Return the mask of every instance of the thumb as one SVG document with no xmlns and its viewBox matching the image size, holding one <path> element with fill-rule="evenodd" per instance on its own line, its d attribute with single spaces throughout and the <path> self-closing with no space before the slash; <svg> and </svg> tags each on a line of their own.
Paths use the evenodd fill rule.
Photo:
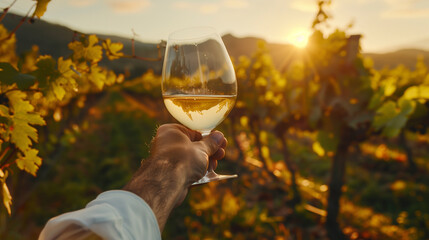
<svg viewBox="0 0 429 240">
<path fill-rule="evenodd" d="M 221 132 L 217 131 L 214 131 L 209 134 L 209 135 L 204 137 L 201 142 L 202 142 L 205 148 L 205 150 L 208 156 L 211 156 L 217 152 L 221 147 L 225 147 L 226 144 L 226 140 L 224 136 Z"/>
</svg>

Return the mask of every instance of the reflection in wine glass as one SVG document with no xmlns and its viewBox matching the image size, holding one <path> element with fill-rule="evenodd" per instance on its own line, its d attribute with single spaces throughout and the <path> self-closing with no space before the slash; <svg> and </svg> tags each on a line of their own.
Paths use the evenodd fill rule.
<svg viewBox="0 0 429 240">
<path fill-rule="evenodd" d="M 189 128 L 201 132 L 203 136 L 207 135 L 220 123 L 225 119 L 234 106 L 237 94 L 237 87 L 235 74 L 231 61 L 221 38 L 212 27 L 198 27 L 177 31 L 169 35 L 167 43 L 162 74 L 162 92 L 165 105 L 170 114 L 178 121 Z M 214 172 L 210 163 L 208 170 L 205 176 L 200 180 L 193 184 L 199 184 L 217 180 L 237 177 L 237 175 L 219 175 Z"/>
</svg>

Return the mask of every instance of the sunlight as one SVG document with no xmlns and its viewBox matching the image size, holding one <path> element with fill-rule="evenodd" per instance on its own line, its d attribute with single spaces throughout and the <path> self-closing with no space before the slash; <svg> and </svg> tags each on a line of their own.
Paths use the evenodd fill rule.
<svg viewBox="0 0 429 240">
<path fill-rule="evenodd" d="M 286 38 L 287 42 L 291 43 L 293 45 L 298 48 L 305 48 L 308 42 L 308 39 L 310 35 L 310 31 L 301 29 L 299 30 L 294 31 Z"/>
</svg>

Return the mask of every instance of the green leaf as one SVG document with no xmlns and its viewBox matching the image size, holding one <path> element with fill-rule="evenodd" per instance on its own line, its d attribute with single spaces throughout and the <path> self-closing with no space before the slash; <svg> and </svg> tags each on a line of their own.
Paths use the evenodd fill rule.
<svg viewBox="0 0 429 240">
<path fill-rule="evenodd" d="M 29 88 L 33 85 L 34 85 L 36 78 L 33 76 L 32 75 L 19 73 L 15 78 L 16 80 L 17 85 L 20 90 L 24 90 Z"/>
<path fill-rule="evenodd" d="M 399 99 L 398 103 L 400 110 L 400 114 L 403 115 L 409 116 L 414 110 L 415 108 L 415 102 L 407 99 L 402 98 L 400 99 Z"/>
<path fill-rule="evenodd" d="M 31 140 L 37 142 L 37 130 L 30 125 L 44 125 L 45 122 L 39 113 L 33 112 L 34 108 L 29 101 L 25 100 L 26 94 L 22 92 L 18 91 L 13 91 L 8 93 L 7 93 L 13 113 L 11 120 L 13 122 L 11 134 L 11 140 L 22 152 L 26 152 L 30 147 L 32 143 Z"/>
<path fill-rule="evenodd" d="M 385 98 L 384 93 L 384 89 L 380 89 L 380 90 L 374 93 L 370 100 L 368 107 L 368 109 L 373 110 L 380 106 L 384 99 Z"/>
<path fill-rule="evenodd" d="M 320 144 L 321 147 L 327 152 L 335 152 L 338 144 L 338 136 L 336 136 L 336 134 L 324 130 L 320 130 L 317 134 L 317 140 Z"/>
<path fill-rule="evenodd" d="M 1 83 L 8 85 L 12 85 L 15 81 L 14 80 L 14 76 L 19 73 L 18 72 L 11 64 L 5 62 L 1 62 L 0 65 L 0 79 Z"/>
<path fill-rule="evenodd" d="M 373 125 L 377 131 L 378 130 L 380 129 L 384 126 L 385 126 L 388 121 L 393 118 L 397 115 L 396 104 L 392 101 L 386 101 L 378 110 L 377 108 L 375 119 L 374 117 Z"/>
<path fill-rule="evenodd" d="M 348 126 L 352 127 L 353 129 L 357 129 L 359 124 L 367 123 L 372 121 L 374 117 L 374 114 L 371 112 L 361 112 L 357 114 L 348 118 L 347 121 Z"/>
<path fill-rule="evenodd" d="M 322 116 L 322 110 L 320 106 L 321 105 L 315 104 L 313 108 L 311 110 L 309 117 L 309 121 L 310 125 L 314 127 L 320 119 Z"/>
<path fill-rule="evenodd" d="M 4 62 L 0 63 L 0 81 L 5 84 L 7 85 L 11 85 L 15 83 L 16 83 L 19 89 L 23 90 L 27 89 L 34 84 L 36 79 L 34 76 L 27 74 L 19 73 L 12 65 L 8 63 Z"/>
<path fill-rule="evenodd" d="M 376 114 L 373 121 L 373 127 L 377 130 L 383 129 L 382 134 L 388 137 L 394 137 L 398 135 L 400 131 L 405 125 L 409 117 L 413 112 L 415 108 L 415 102 L 401 97 L 397 104 L 393 101 L 389 101 L 385 103 L 378 109 L 377 108 Z"/>
<path fill-rule="evenodd" d="M 33 73 L 37 78 L 39 83 L 39 87 L 43 89 L 43 88 L 47 88 L 49 85 L 50 80 L 53 79 L 57 78 L 58 73 L 56 69 L 56 63 L 54 59 L 50 56 L 42 56 L 37 59 L 37 61 L 36 65 L 38 69 Z"/>
<path fill-rule="evenodd" d="M 42 160 L 38 155 L 37 157 L 38 152 L 39 151 L 35 149 L 31 149 L 25 152 L 24 151 L 24 155 L 19 157 L 16 162 L 19 169 L 23 170 L 33 175 L 34 176 L 36 176 L 36 173 L 40 166 L 42 162 Z"/>
<path fill-rule="evenodd" d="M 67 92 L 67 91 L 72 90 L 76 91 L 78 86 L 74 77 L 76 74 L 72 69 L 74 65 L 71 59 L 64 60 L 61 56 L 57 62 L 50 56 L 41 56 L 36 64 L 38 68 L 34 73 L 37 77 L 39 81 L 39 85 L 44 91 L 48 99 L 55 99 L 62 100 Z"/>
</svg>

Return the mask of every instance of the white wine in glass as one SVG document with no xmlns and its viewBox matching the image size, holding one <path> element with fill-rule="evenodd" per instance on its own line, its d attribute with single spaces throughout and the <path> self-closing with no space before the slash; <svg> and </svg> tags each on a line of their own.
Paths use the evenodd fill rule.
<svg viewBox="0 0 429 240">
<path fill-rule="evenodd" d="M 215 29 L 208 27 L 195 27 L 181 30 L 174 32 L 169 35 L 166 48 L 162 74 L 162 94 L 166 108 L 175 119 L 187 127 L 191 129 L 199 131 L 204 136 L 208 135 L 213 129 L 225 119 L 234 106 L 237 94 L 237 84 L 233 66 L 223 42 L 220 36 L 216 33 Z M 193 184 L 200 184 L 212 181 L 237 177 L 237 175 L 219 175 L 214 172 L 210 163 L 205 176 Z"/>
</svg>

